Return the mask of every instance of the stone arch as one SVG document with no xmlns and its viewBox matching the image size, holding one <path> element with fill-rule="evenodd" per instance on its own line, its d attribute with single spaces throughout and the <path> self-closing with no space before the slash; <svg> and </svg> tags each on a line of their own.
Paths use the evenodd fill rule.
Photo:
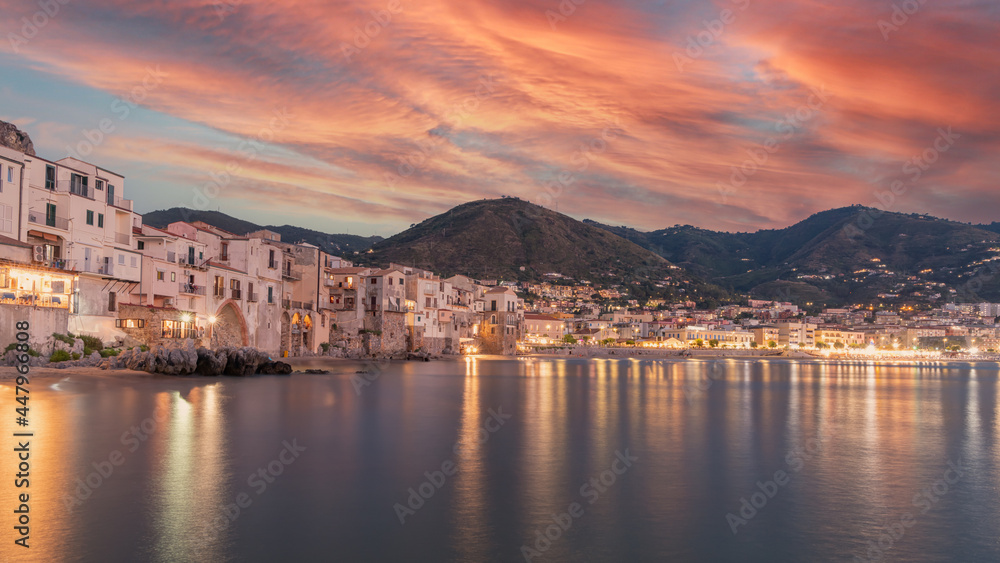
<svg viewBox="0 0 1000 563">
<path fill-rule="evenodd" d="M 302 319 L 301 327 L 302 341 L 302 346 L 307 350 L 312 351 L 316 330 L 315 323 L 310 314 L 305 314 Z"/>
<path fill-rule="evenodd" d="M 283 312 L 280 319 L 281 327 L 280 325 L 281 333 L 280 348 L 283 352 L 287 351 L 291 354 L 291 317 L 287 312 Z"/>
<path fill-rule="evenodd" d="M 240 308 L 232 300 L 228 300 L 220 306 L 216 313 L 216 321 L 213 326 L 212 343 L 214 347 L 225 346 L 249 346 L 249 337 L 247 324 Z"/>
</svg>

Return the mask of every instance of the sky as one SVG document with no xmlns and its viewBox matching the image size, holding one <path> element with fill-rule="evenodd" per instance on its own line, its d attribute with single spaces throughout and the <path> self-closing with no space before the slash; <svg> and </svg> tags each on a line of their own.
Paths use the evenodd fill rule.
<svg viewBox="0 0 1000 563">
<path fill-rule="evenodd" d="M 977 223 L 1000 220 L 1000 71 L 1000 1 L 740 0 L 697 1 L 571 0 L 383 0 L 348 2 L 301 0 L 0 0 L 4 15 L 0 40 L 0 118 L 28 131 L 40 156 L 54 160 L 73 155 L 125 176 L 125 192 L 140 213 L 175 206 L 217 210 L 263 224 L 291 224 L 332 232 L 387 236 L 469 200 L 514 196 L 581 218 L 651 230 L 681 224 L 731 231 L 781 228 L 826 209 L 860 203 Z"/>
</svg>

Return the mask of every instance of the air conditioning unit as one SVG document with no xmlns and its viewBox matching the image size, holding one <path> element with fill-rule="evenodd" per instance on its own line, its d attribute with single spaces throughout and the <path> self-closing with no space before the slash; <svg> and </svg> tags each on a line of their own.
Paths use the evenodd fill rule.
<svg viewBox="0 0 1000 563">
<path fill-rule="evenodd" d="M 45 247 L 41 245 L 35 245 L 33 248 L 33 257 L 34 261 L 39 262 L 45 262 Z"/>
</svg>

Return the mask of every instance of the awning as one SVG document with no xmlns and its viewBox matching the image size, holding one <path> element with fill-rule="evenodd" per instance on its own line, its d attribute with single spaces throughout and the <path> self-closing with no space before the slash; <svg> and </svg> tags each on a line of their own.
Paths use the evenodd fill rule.
<svg viewBox="0 0 1000 563">
<path fill-rule="evenodd" d="M 33 236 L 39 238 L 43 238 L 47 240 L 54 241 L 58 241 L 59 237 L 56 235 L 48 233 L 44 233 L 39 231 L 33 230 L 28 230 L 28 236 Z"/>
</svg>

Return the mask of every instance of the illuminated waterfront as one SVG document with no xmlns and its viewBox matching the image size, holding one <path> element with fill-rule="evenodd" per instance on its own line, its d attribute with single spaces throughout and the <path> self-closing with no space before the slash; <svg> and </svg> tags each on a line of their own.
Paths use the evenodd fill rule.
<svg viewBox="0 0 1000 563">
<path fill-rule="evenodd" d="M 469 358 L 457 361 L 388 364 L 326 363 L 332 374 L 247 378 L 122 378 L 73 375 L 38 386 L 32 393 L 36 427 L 32 554 L 36 561 L 226 561 L 327 560 L 516 561 L 534 549 L 533 561 L 852 561 L 905 521 L 903 536 L 888 542 L 887 561 L 991 561 L 1000 558 L 995 539 L 1000 510 L 991 500 L 1000 480 L 997 364 L 926 362 L 920 365 L 773 360 L 506 359 Z M 582 510 L 554 540 L 539 545 L 537 538 L 577 502 Z M 87 480 L 116 450 L 125 457 L 107 478 Z M 233 517 L 227 516 L 243 494 L 250 501 Z M 0 556 L 26 560 L 6 545 Z"/>
</svg>

